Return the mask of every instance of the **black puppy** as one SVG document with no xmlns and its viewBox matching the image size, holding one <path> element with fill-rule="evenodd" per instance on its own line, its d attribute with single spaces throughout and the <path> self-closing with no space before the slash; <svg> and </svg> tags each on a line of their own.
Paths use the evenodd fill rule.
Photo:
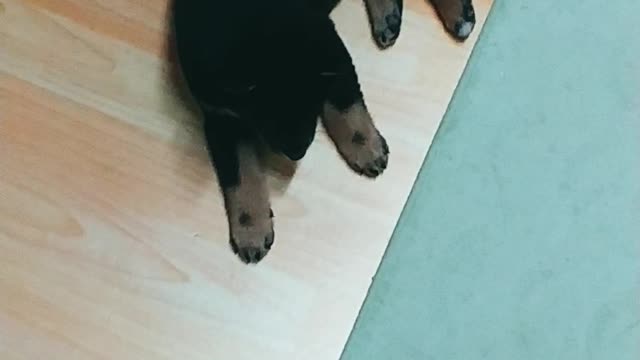
<svg viewBox="0 0 640 360">
<path fill-rule="evenodd" d="M 224 195 L 230 230 L 230 242 L 233 249 L 245 263 L 256 263 L 264 257 L 275 241 L 268 193 L 254 145 L 260 140 L 293 160 L 301 160 L 313 140 L 319 116 L 339 152 L 353 170 L 368 177 L 376 177 L 386 169 L 389 153 L 386 142 L 374 125 L 366 107 L 352 60 L 328 15 L 338 0 L 283 0 L 275 1 L 253 0 L 177 0 L 174 4 L 174 22 L 178 55 L 184 77 L 205 118 L 204 129 L 211 157 L 216 167 L 220 185 Z"/>
<path fill-rule="evenodd" d="M 402 16 L 403 0 L 364 0 L 368 11 L 373 37 L 380 48 L 387 48 L 394 44 L 400 33 Z M 434 7 L 446 29 L 456 40 L 463 41 L 470 35 L 475 25 L 475 15 L 472 0 L 429 0 Z"/>
</svg>

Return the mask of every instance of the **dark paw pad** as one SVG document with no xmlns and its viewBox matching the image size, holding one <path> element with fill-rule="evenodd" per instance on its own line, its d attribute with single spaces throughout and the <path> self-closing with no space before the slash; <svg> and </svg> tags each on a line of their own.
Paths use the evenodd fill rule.
<svg viewBox="0 0 640 360">
<path fill-rule="evenodd" d="M 362 146 L 366 144 L 366 138 L 363 133 L 359 131 L 355 131 L 352 137 L 352 143 L 353 143 L 357 145 L 361 145 Z"/>
<path fill-rule="evenodd" d="M 240 224 L 241 225 L 246 227 L 252 225 L 252 217 L 248 213 L 244 212 L 243 211 L 238 220 Z"/>
</svg>

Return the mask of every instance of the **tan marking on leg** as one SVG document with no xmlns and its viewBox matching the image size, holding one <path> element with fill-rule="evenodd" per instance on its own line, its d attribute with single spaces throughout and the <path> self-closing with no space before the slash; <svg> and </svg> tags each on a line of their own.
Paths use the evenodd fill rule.
<svg viewBox="0 0 640 360">
<path fill-rule="evenodd" d="M 247 263 L 257 263 L 266 255 L 274 239 L 273 225 L 268 191 L 264 175 L 254 148 L 249 145 L 240 144 L 238 148 L 238 152 L 240 179 L 239 185 L 225 190 L 225 197 L 231 237 L 232 245 L 242 260 Z"/>
<path fill-rule="evenodd" d="M 323 113 L 323 122 L 327 132 L 335 144 L 338 151 L 353 170 L 368 177 L 378 177 L 387 167 L 389 151 L 385 140 L 374 125 L 370 115 L 363 103 L 356 103 L 345 111 L 341 111 L 326 102 Z"/>
</svg>

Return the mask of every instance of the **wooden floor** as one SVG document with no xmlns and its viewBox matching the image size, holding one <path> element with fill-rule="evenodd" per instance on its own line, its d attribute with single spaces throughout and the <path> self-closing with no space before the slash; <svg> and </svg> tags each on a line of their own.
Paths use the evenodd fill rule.
<svg viewBox="0 0 640 360">
<path fill-rule="evenodd" d="M 418 171 L 480 29 L 462 46 L 445 36 L 430 7 L 422 0 L 407 0 L 403 30 L 399 43 L 389 51 L 379 52 L 370 39 L 361 2 L 348 0 L 335 12 L 335 19 L 356 61 L 369 106 L 392 151 L 389 170 L 375 183 L 353 176 L 324 137 L 320 136 L 290 182 L 276 175 L 271 179 L 276 217 L 277 245 L 258 267 L 246 267 L 230 252 L 222 201 L 207 156 L 197 119 L 176 88 L 167 43 L 167 0 L 0 0 L 0 360 L 149 359 L 306 359 L 338 359 Z M 487 16 L 490 0 L 476 0 L 476 11 L 481 21 Z"/>
</svg>

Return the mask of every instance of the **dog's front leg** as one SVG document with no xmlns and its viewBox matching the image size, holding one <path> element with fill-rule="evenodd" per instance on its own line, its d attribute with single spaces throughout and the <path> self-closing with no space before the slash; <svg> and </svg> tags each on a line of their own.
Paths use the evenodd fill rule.
<svg viewBox="0 0 640 360">
<path fill-rule="evenodd" d="M 264 175 L 253 143 L 243 134 L 243 130 L 231 125 L 240 119 L 225 119 L 218 114 L 206 114 L 205 127 L 205 133 L 211 157 L 216 168 L 221 189 L 223 193 L 227 212 L 230 234 L 230 243 L 233 250 L 244 263 L 256 263 L 264 258 L 274 243 L 273 214 L 271 210 L 268 191 Z"/>
</svg>

